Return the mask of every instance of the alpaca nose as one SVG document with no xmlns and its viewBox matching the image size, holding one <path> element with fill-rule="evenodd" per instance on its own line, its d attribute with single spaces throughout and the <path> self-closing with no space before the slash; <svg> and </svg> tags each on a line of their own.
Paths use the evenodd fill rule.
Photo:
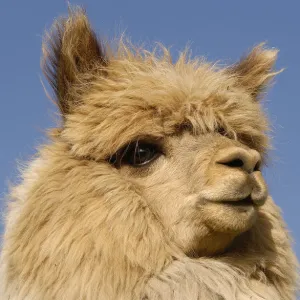
<svg viewBox="0 0 300 300">
<path fill-rule="evenodd" d="M 238 147 L 233 147 L 225 149 L 224 149 L 220 151 L 216 158 L 216 163 L 224 165 L 230 168 L 236 168 L 241 169 L 247 172 L 247 173 L 251 173 L 259 170 L 261 163 L 261 157 L 259 153 L 255 150 L 251 149 L 246 149 Z"/>
</svg>

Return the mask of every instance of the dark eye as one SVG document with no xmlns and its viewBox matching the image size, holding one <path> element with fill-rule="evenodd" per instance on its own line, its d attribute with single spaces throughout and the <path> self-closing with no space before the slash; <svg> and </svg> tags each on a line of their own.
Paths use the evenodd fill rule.
<svg viewBox="0 0 300 300">
<path fill-rule="evenodd" d="M 217 131 L 220 135 L 227 136 L 227 132 L 226 132 L 225 128 L 220 126 L 220 127 L 217 128 Z"/>
<path fill-rule="evenodd" d="M 129 165 L 134 167 L 138 167 L 143 166 L 148 164 L 154 160 L 162 154 L 158 146 L 152 143 L 140 141 L 136 141 L 129 144 L 118 151 L 110 158 L 109 162 L 118 167 L 120 167 L 123 165 Z"/>
</svg>

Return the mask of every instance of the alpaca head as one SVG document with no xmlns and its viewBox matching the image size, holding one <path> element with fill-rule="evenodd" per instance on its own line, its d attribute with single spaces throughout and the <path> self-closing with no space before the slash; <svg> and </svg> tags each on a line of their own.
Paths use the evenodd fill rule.
<svg viewBox="0 0 300 300">
<path fill-rule="evenodd" d="M 267 129 L 268 125 L 259 100 L 269 81 L 275 74 L 272 70 L 277 54 L 276 50 L 268 50 L 259 45 L 237 63 L 231 66 L 221 68 L 198 59 L 190 59 L 187 53 L 182 53 L 176 62 L 172 62 L 169 51 L 163 48 L 151 53 L 120 43 L 118 50 L 113 55 L 100 44 L 92 30 L 84 13 L 79 10 L 71 13 L 69 18 L 58 21 L 44 43 L 44 71 L 54 90 L 63 118 L 63 126 L 56 134 L 57 139 L 65 144 L 74 161 L 86 161 L 101 168 L 101 179 L 97 178 L 97 173 L 94 169 L 86 173 L 95 181 L 87 186 L 75 184 L 72 188 L 75 198 L 98 189 L 116 199 L 134 199 L 152 212 L 155 220 L 161 224 L 166 238 L 188 255 L 212 255 L 224 251 L 237 236 L 250 229 L 256 222 L 258 213 L 268 197 L 268 191 L 261 173 L 268 147 Z"/>
</svg>

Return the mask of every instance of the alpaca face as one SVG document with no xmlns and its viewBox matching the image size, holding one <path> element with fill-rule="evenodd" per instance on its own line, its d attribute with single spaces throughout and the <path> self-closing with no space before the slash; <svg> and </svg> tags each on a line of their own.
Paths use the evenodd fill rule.
<svg viewBox="0 0 300 300">
<path fill-rule="evenodd" d="M 115 173 L 115 182 L 122 182 L 137 192 L 142 201 L 147 204 L 163 225 L 169 238 L 185 252 L 191 255 L 211 255 L 224 250 L 232 242 L 235 237 L 251 228 L 255 222 L 259 208 L 265 201 L 268 195 L 266 186 L 260 172 L 266 144 L 264 132 L 266 126 L 258 103 L 246 93 L 238 88 L 228 89 L 228 83 L 231 79 L 213 70 L 202 70 L 201 64 L 197 71 L 188 69 L 176 70 L 172 65 L 162 74 L 159 65 L 153 70 L 139 71 L 135 74 L 124 72 L 125 81 L 110 78 L 117 86 L 124 85 L 118 90 L 102 90 L 103 77 L 97 77 L 72 113 L 66 116 L 65 128 L 62 132 L 63 138 L 70 143 L 72 154 L 76 157 L 88 157 L 98 163 L 110 167 Z M 215 87 L 215 81 L 220 83 Z M 188 77 L 183 73 L 189 72 Z M 211 86 L 206 82 L 212 82 Z"/>
<path fill-rule="evenodd" d="M 92 161 L 109 174 L 107 178 L 101 177 L 105 182 L 107 191 L 121 192 L 123 198 L 130 198 L 133 191 L 137 200 L 147 206 L 163 228 L 168 239 L 190 255 L 210 255 L 224 251 L 237 236 L 251 228 L 256 223 L 257 213 L 268 197 L 266 185 L 262 177 L 261 170 L 268 145 L 266 133 L 268 126 L 259 102 L 259 94 L 274 75 L 271 70 L 276 57 L 276 50 L 264 50 L 260 45 L 237 64 L 223 69 L 201 61 L 188 59 L 186 54 L 182 54 L 176 63 L 172 63 L 169 52 L 162 48 L 164 54 L 158 57 L 153 53 L 131 50 L 122 43 L 116 55 L 105 56 L 83 13 L 74 16 L 62 25 L 57 25 L 57 33 L 50 35 L 50 50 L 45 48 L 46 72 L 56 93 L 64 120 L 63 126 L 59 132 L 59 140 L 67 145 L 72 159 Z"/>
<path fill-rule="evenodd" d="M 175 136 L 167 136 L 158 141 L 149 143 L 136 143 L 134 148 L 128 148 L 122 159 L 124 164 L 118 168 L 119 174 L 133 185 L 162 222 L 171 239 L 189 255 L 210 255 L 225 249 L 236 236 L 249 229 L 255 223 L 259 207 L 264 204 L 267 197 L 267 189 L 259 169 L 260 161 L 260 153 L 237 141 L 232 140 L 217 133 L 193 135 L 185 131 Z M 137 163 L 149 159 L 148 163 L 140 165 Z M 148 157 L 153 157 L 152 162 Z"/>
</svg>

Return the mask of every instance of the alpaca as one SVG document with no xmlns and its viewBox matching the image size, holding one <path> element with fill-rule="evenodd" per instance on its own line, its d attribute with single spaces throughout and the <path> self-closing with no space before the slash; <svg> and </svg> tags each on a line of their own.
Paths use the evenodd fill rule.
<svg viewBox="0 0 300 300">
<path fill-rule="evenodd" d="M 68 17 L 58 19 L 44 39 L 42 64 L 43 70 L 53 89 L 62 117 L 61 125 L 49 133 L 49 142 L 40 148 L 37 156 L 22 173 L 23 181 L 10 191 L 5 232 L 1 256 L 1 270 L 0 297 L 4 300 L 172 300 L 242 300 L 256 299 L 287 300 L 295 299 L 297 276 L 297 260 L 292 250 L 289 235 L 279 209 L 270 196 L 261 172 L 269 148 L 268 121 L 261 107 L 261 98 L 270 81 L 277 74 L 274 70 L 277 51 L 260 44 L 238 62 L 225 68 L 201 59 L 191 59 L 187 51 L 181 54 L 176 62 L 172 62 L 169 50 L 163 47 L 151 52 L 137 48 L 121 41 L 116 52 L 100 43 L 92 29 L 85 13 L 81 8 L 71 8 Z"/>
</svg>

